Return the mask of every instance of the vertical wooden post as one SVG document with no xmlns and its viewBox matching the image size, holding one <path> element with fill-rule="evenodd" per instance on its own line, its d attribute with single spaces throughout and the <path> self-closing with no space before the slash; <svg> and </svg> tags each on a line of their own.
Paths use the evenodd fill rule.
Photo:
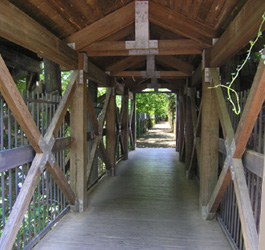
<svg viewBox="0 0 265 250">
<path fill-rule="evenodd" d="M 94 82 L 89 80 L 88 83 L 88 90 L 91 97 L 92 101 L 96 103 L 97 101 L 97 83 Z M 88 186 L 92 184 L 98 177 L 98 156 L 96 152 L 96 156 L 94 162 L 90 180 L 87 181 L 89 181 Z M 88 114 L 87 121 L 87 131 L 92 131 L 94 130 L 93 125 L 91 121 L 90 117 Z M 94 142 L 93 140 L 89 140 L 87 144 L 87 155 L 90 155 Z M 87 169 L 87 173 L 89 173 L 90 169 Z"/>
<path fill-rule="evenodd" d="M 44 66 L 44 71 L 45 89 L 47 93 L 50 93 L 56 91 L 58 91 L 61 96 L 62 89 L 61 88 L 61 75 L 60 66 L 57 64 L 47 59 L 48 58 L 43 58 Z"/>
<path fill-rule="evenodd" d="M 133 106 L 132 111 L 133 109 L 132 119 L 132 125 L 131 123 L 132 136 L 133 140 L 132 145 L 132 150 L 135 150 L 136 146 L 136 94 L 133 95 L 133 99 L 132 104 Z"/>
<path fill-rule="evenodd" d="M 127 160 L 128 158 L 128 139 L 129 133 L 128 128 L 129 110 L 128 104 L 129 104 L 128 92 L 128 88 L 124 88 L 124 94 L 122 97 L 122 107 L 123 105 L 122 119 L 121 124 L 122 122 L 122 141 L 123 139 L 124 150 L 122 158 L 123 160 Z"/>
<path fill-rule="evenodd" d="M 185 130 L 185 165 L 186 175 L 188 175 L 188 172 L 192 156 L 193 140 L 193 125 L 192 120 L 191 101 L 191 89 L 187 87 L 186 103 Z"/>
<path fill-rule="evenodd" d="M 179 152 L 179 100 L 178 95 L 179 97 L 179 92 L 177 92 L 176 95 L 176 151 Z"/>
<path fill-rule="evenodd" d="M 79 70 L 79 78 L 77 82 L 77 86 L 71 105 L 71 113 L 70 120 L 71 126 L 70 131 L 73 141 L 71 144 L 71 150 L 70 161 L 71 165 L 70 170 L 70 179 L 71 187 L 75 194 L 78 201 L 78 208 L 73 208 L 74 212 L 75 211 L 83 212 L 86 208 L 87 204 L 87 143 L 87 121 L 86 98 L 86 82 L 83 70 Z"/>
<path fill-rule="evenodd" d="M 114 176 L 115 174 L 115 165 L 116 145 L 116 100 L 115 89 L 113 88 L 106 114 L 106 151 L 109 161 L 109 168 L 111 169 L 107 169 L 107 175 L 111 175 Z"/>
<path fill-rule="evenodd" d="M 216 97 L 214 89 L 209 89 L 210 85 L 209 73 L 209 68 L 204 67 L 203 70 L 202 95 L 202 106 L 201 135 L 201 155 L 200 174 L 200 205 L 203 218 L 206 217 L 206 207 L 208 203 L 212 193 L 216 185 L 218 176 L 218 152 L 219 122 L 217 108 Z"/>
<path fill-rule="evenodd" d="M 184 92 L 182 88 L 179 92 L 179 135 L 178 133 L 179 139 L 179 159 L 180 161 L 184 161 L 184 153 L 183 155 L 184 149 L 184 117 L 185 119 L 184 112 Z"/>
</svg>

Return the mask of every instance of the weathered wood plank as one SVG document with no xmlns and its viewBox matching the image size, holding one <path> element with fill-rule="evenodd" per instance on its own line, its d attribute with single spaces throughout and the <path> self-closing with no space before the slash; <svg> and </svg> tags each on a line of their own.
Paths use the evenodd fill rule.
<svg viewBox="0 0 265 250">
<path fill-rule="evenodd" d="M 222 65 L 227 60 L 238 52 L 250 42 L 257 34 L 259 26 L 262 20 L 262 16 L 264 12 L 265 8 L 265 2 L 262 0 L 248 0 L 244 6 L 236 17 L 231 23 L 212 49 L 211 54 L 211 67 L 218 67 Z M 265 26 L 263 26 L 263 31 L 265 28 Z"/>
<path fill-rule="evenodd" d="M 94 42 L 105 38 L 128 26 L 134 22 L 135 13 L 134 2 L 132 2 L 121 8 L 102 18 L 81 30 L 73 34 L 67 38 L 67 42 L 74 42 L 76 50 L 80 50 Z"/>
<path fill-rule="evenodd" d="M 98 127 L 98 121 L 96 113 L 94 107 L 92 99 L 90 94 L 87 88 L 86 87 L 87 96 L 86 103 L 87 109 L 89 113 L 89 115 L 94 131 L 95 135 L 98 135 L 99 134 Z"/>
<path fill-rule="evenodd" d="M 7 0 L 3 0 L 1 3 L 0 15 L 1 17 L 0 36 L 21 46 L 33 51 L 41 56 L 45 57 L 54 62 L 69 69 L 77 69 L 77 53 L 66 44 L 38 23 L 28 16 L 23 12 L 17 8 Z"/>
</svg>

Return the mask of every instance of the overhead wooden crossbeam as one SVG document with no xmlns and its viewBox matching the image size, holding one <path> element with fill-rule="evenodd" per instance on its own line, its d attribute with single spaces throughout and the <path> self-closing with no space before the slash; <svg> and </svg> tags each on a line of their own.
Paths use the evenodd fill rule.
<svg viewBox="0 0 265 250">
<path fill-rule="evenodd" d="M 36 152 L 36 155 L 33 160 L 32 164 L 11 212 L 10 215 L 0 239 L 0 249 L 11 249 L 24 215 L 30 202 L 36 186 L 45 167 L 49 171 L 70 204 L 75 204 L 75 196 L 68 182 L 55 159 L 52 151 L 58 131 L 66 113 L 75 89 L 75 83 L 77 76 L 77 72 L 74 71 L 67 89 L 51 122 L 44 137 L 42 137 L 21 96 L 2 58 L 0 56 L 0 90 L 11 110 L 30 142 Z"/>
<path fill-rule="evenodd" d="M 188 76 L 187 74 L 179 71 L 156 71 L 160 73 L 153 77 L 155 78 L 176 79 L 183 79 Z M 115 72 L 110 76 L 121 77 L 133 77 L 150 78 L 150 77 L 147 73 L 146 75 L 146 71 L 123 71 L 119 72 Z"/>
<path fill-rule="evenodd" d="M 150 22 L 162 27 L 173 32 L 189 38 L 202 44 L 207 47 L 211 47 L 212 43 L 212 38 L 219 36 L 212 28 L 208 27 L 200 23 L 195 22 L 192 20 L 170 9 L 163 6 L 152 1 L 153 2 L 149 2 L 149 20 Z"/>
<path fill-rule="evenodd" d="M 135 66 L 147 60 L 145 56 L 136 56 L 134 57 L 127 57 L 116 62 L 112 64 L 107 66 L 105 69 L 106 71 L 115 72 L 123 71 Z"/>
<path fill-rule="evenodd" d="M 94 42 L 101 40 L 112 35 L 133 23 L 135 19 L 135 13 L 134 2 L 133 2 L 121 8 L 102 18 L 88 26 L 73 34 L 67 38 L 67 42 L 75 42 L 75 49 L 79 51 L 84 51 L 86 46 L 88 46 Z"/>
<path fill-rule="evenodd" d="M 102 70 L 95 65 L 89 60 L 87 59 L 87 55 L 84 53 L 79 53 L 79 65 L 80 65 L 79 69 L 82 69 L 86 74 L 87 79 L 97 83 L 99 87 L 110 87 L 111 85 L 111 79 L 109 75 L 108 75 Z"/>
<path fill-rule="evenodd" d="M 207 46 L 202 45 L 197 42 L 190 39 L 180 39 L 178 40 L 158 40 L 158 50 L 152 54 L 159 55 L 180 55 L 201 54 L 203 49 Z M 89 57 L 106 56 L 127 56 L 132 55 L 137 56 L 136 52 L 135 54 L 130 54 L 130 50 L 126 49 L 126 41 L 98 41 L 100 42 L 95 42 L 83 49 Z M 144 55 L 149 55 L 151 51 L 146 50 Z"/>
<path fill-rule="evenodd" d="M 248 191 L 244 174 L 243 166 L 241 158 L 245 150 L 247 141 L 252 131 L 260 110 L 265 98 L 265 74 L 264 59 L 261 59 L 244 109 L 236 132 L 234 137 L 233 130 L 226 107 L 221 88 L 216 88 L 215 90 L 219 106 L 218 110 L 223 132 L 225 136 L 227 156 L 221 173 L 208 205 L 208 213 L 214 213 L 216 210 L 231 179 L 231 177 L 234 183 L 242 229 L 246 249 L 258 249 L 258 237 L 257 233 Z M 216 70 L 212 69 L 210 70 L 214 85 L 219 85 L 219 76 Z"/>
<path fill-rule="evenodd" d="M 194 71 L 194 67 L 193 65 L 174 56 L 156 56 L 156 62 L 157 62 L 165 66 L 172 67 L 170 68 L 175 69 L 185 73 L 190 76 L 191 76 L 193 71 Z"/>
<path fill-rule="evenodd" d="M 241 50 L 243 48 L 249 44 L 249 41 L 256 37 L 260 23 L 261 23 L 263 14 L 265 9 L 265 1 L 261 0 L 248 0 L 237 16 L 235 18 L 230 24 L 226 30 L 217 42 L 213 47 L 211 53 L 211 67 L 218 67 L 220 66 L 231 57 Z M 265 25 L 263 25 L 263 30 L 265 30 Z"/>
<path fill-rule="evenodd" d="M 0 32 L 0 36 L 19 45 L 32 51 L 43 57 L 45 57 L 54 62 L 68 69 L 77 69 L 78 62 L 77 57 L 77 53 L 49 31 L 35 21 L 8 1 L 4 0 L 1 3 L 0 13 L 1 19 Z"/>
</svg>

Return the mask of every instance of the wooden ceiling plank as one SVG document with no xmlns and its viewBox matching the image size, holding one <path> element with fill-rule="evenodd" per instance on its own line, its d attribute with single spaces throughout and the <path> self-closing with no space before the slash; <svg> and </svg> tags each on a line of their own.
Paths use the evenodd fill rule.
<svg viewBox="0 0 265 250">
<path fill-rule="evenodd" d="M 156 61 L 161 64 L 183 72 L 190 76 L 192 75 L 192 71 L 194 71 L 194 69 L 193 65 L 182 60 L 174 56 L 156 56 Z"/>
<path fill-rule="evenodd" d="M 204 45 L 211 46 L 212 42 L 212 38 L 217 37 L 217 33 L 212 29 L 194 21 L 174 11 L 153 2 L 149 2 L 149 20 L 150 22 L 176 33 L 192 39 L 199 42 Z"/>
<path fill-rule="evenodd" d="M 106 16 L 77 32 L 68 37 L 67 40 L 69 42 L 74 42 L 76 50 L 80 50 L 96 41 L 101 40 L 107 37 L 128 26 L 134 22 L 135 9 L 134 8 L 134 2 L 133 2 L 121 8 Z"/>
<path fill-rule="evenodd" d="M 231 23 L 212 49 L 211 54 L 211 67 L 217 67 L 221 66 L 224 62 L 234 55 L 246 46 L 249 42 L 251 40 L 257 35 L 258 29 L 262 19 L 262 14 L 264 13 L 265 5 L 265 0 L 249 0 L 244 6 L 236 17 Z M 264 25 L 263 29 L 264 31 L 265 27 Z"/>
<path fill-rule="evenodd" d="M 17 8 L 6 0 L 2 0 L 1 3 L 0 13 L 1 19 L 0 32 L 0 36 L 21 46 L 33 51 L 43 57 L 45 57 L 52 61 L 61 65 L 69 69 L 77 69 L 77 53 L 58 38 Z"/>
<path fill-rule="evenodd" d="M 180 55 L 197 54 L 201 54 L 205 47 L 190 39 L 181 39 L 177 40 L 158 40 L 158 55 Z M 84 49 L 88 56 L 92 57 L 103 56 L 129 56 L 129 50 L 125 46 L 125 41 L 101 41 L 99 42 L 95 42 L 85 48 Z"/>
<path fill-rule="evenodd" d="M 108 71 L 112 72 L 123 71 L 135 66 L 139 64 L 140 63 L 144 62 L 146 59 L 146 57 L 144 56 L 135 56 L 133 57 L 128 57 L 118 61 L 106 67 L 105 70 Z"/>
</svg>

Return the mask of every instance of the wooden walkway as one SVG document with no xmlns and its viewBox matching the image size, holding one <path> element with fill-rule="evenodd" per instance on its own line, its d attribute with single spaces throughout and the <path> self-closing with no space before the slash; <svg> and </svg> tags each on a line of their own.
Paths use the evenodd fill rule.
<svg viewBox="0 0 265 250">
<path fill-rule="evenodd" d="M 39 250 L 97 249 L 107 250 L 112 249 L 118 250 L 149 249 L 159 250 L 164 249 L 182 249 L 218 250 L 231 249 L 217 221 L 206 221 L 200 218 L 198 203 L 198 186 L 196 182 L 185 178 L 184 165 L 177 160 L 178 156 L 174 149 L 149 149 L 138 149 L 129 154 L 129 160 L 120 162 L 117 169 L 117 175 L 113 177 L 105 177 L 89 194 L 88 210 L 83 213 L 68 213 L 62 220 L 35 248 Z"/>
</svg>

